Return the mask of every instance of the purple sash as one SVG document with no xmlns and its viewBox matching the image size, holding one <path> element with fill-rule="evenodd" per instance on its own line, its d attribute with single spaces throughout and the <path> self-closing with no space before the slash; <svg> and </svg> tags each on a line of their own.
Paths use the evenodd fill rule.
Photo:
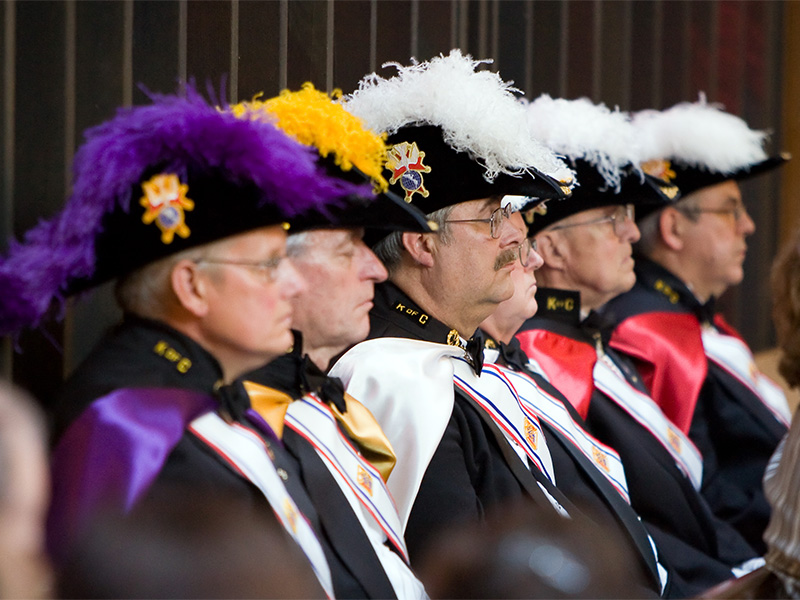
<svg viewBox="0 0 800 600">
<path fill-rule="evenodd" d="M 63 554 L 87 520 L 101 508 L 129 512 L 154 482 L 168 457 L 183 436 L 185 428 L 193 419 L 214 409 L 216 403 L 210 395 L 191 390 L 166 388 L 118 389 L 93 402 L 69 427 L 55 448 L 51 461 L 52 499 L 47 526 L 48 549 L 57 560 L 63 559 Z"/>
</svg>

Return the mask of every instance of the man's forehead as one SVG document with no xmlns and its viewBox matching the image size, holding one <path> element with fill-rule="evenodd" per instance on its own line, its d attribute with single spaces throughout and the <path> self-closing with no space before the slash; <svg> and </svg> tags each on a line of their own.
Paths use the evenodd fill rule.
<svg viewBox="0 0 800 600">
<path fill-rule="evenodd" d="M 693 193 L 686 196 L 684 200 L 691 200 L 692 198 L 701 199 L 714 200 L 722 202 L 735 203 L 740 203 L 742 199 L 741 191 L 738 183 L 733 180 L 727 180 L 720 183 L 700 189 Z"/>
<path fill-rule="evenodd" d="M 485 212 L 491 212 L 500 206 L 502 196 L 498 195 L 459 203 L 453 206 L 455 210 L 460 213 Z"/>
</svg>

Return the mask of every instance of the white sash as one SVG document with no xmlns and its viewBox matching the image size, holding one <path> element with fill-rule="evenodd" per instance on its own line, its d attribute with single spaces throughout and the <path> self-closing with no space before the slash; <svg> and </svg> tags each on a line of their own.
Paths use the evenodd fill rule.
<svg viewBox="0 0 800 600">
<path fill-rule="evenodd" d="M 623 464 L 617 452 L 596 439 L 575 422 L 561 401 L 541 389 L 532 378 L 526 374 L 498 365 L 493 365 L 505 373 L 518 393 L 523 411 L 543 420 L 563 435 L 594 464 L 626 501 L 630 503 L 626 477 Z M 496 359 L 496 351 L 486 350 L 485 359 Z"/>
<path fill-rule="evenodd" d="M 725 334 L 710 326 L 705 326 L 702 332 L 702 339 L 705 351 L 707 357 L 734 377 L 758 397 L 776 419 L 788 428 L 791 421 L 791 413 L 785 396 L 781 388 L 767 377 L 763 375 L 757 367 L 750 349 L 740 340 L 734 336 Z"/>
<path fill-rule="evenodd" d="M 519 395 L 505 373 L 495 365 L 484 364 L 480 377 L 476 376 L 475 372 L 465 359 L 453 359 L 454 367 L 454 382 L 457 387 L 475 401 L 495 422 L 523 462 L 527 464 L 526 457 L 537 466 L 552 484 L 556 485 L 554 470 L 546 440 L 537 417 L 523 411 Z"/>
<path fill-rule="evenodd" d="M 342 434 L 330 409 L 316 395 L 310 394 L 290 404 L 284 422 L 313 446 L 334 478 L 358 518 L 389 578 L 398 598 L 427 598 L 423 586 L 407 566 L 408 556 L 399 518 L 394 503 L 378 471 L 365 459 L 358 452 Z M 384 544 L 388 538 L 402 554 L 402 558 Z"/>
<path fill-rule="evenodd" d="M 603 354 L 598 357 L 594 369 L 594 381 L 595 387 L 615 402 L 633 418 L 650 432 L 672 456 L 678 466 L 689 478 L 694 488 L 699 490 L 702 480 L 703 471 L 701 454 L 687 436 L 666 417 L 656 403 L 650 397 L 631 386 L 616 366 L 610 363 L 611 359 L 607 355 Z"/>
<path fill-rule="evenodd" d="M 187 428 L 226 459 L 241 474 L 257 486 L 268 501 L 278 519 L 286 530 L 299 545 L 308 559 L 319 581 L 329 598 L 334 598 L 331 574 L 322 548 L 311 526 L 289 495 L 273 463 L 269 458 L 264 442 L 254 433 L 236 423 L 228 424 L 213 411 L 195 419 Z"/>
<path fill-rule="evenodd" d="M 396 504 L 404 532 L 412 507 L 428 465 L 441 440 L 453 411 L 454 397 L 452 356 L 463 356 L 464 350 L 454 346 L 403 338 L 376 338 L 356 345 L 343 355 L 330 371 L 330 375 L 341 379 L 350 394 L 368 408 L 380 425 L 395 450 L 397 461 L 387 484 Z"/>
</svg>

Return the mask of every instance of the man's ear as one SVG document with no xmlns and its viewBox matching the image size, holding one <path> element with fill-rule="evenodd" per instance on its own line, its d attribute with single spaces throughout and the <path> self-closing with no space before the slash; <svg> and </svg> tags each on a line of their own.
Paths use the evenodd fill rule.
<svg viewBox="0 0 800 600">
<path fill-rule="evenodd" d="M 186 310 L 198 317 L 206 316 L 209 308 L 208 303 L 209 281 L 195 262 L 183 258 L 174 265 L 170 273 L 170 284 L 179 304 Z"/>
<path fill-rule="evenodd" d="M 432 267 L 434 263 L 434 254 L 436 246 L 435 234 L 406 232 L 402 234 L 402 243 L 404 247 L 414 261 L 419 264 L 426 267 Z"/>
<path fill-rule="evenodd" d="M 667 207 L 660 213 L 658 224 L 660 237 L 665 246 L 671 250 L 678 251 L 682 249 L 684 244 L 683 236 L 687 224 L 686 219 L 675 207 Z"/>
<path fill-rule="evenodd" d="M 544 265 L 552 269 L 559 270 L 563 268 L 566 254 L 566 246 L 564 242 L 563 237 L 556 232 L 545 231 L 536 235 L 538 251 L 544 262 Z"/>
</svg>

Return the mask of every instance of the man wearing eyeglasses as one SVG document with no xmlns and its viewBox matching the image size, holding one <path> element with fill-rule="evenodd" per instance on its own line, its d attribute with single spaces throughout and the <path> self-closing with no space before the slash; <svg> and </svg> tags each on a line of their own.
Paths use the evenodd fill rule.
<svg viewBox="0 0 800 600">
<path fill-rule="evenodd" d="M 785 162 L 786 157 L 768 157 L 762 148 L 766 134 L 748 129 L 744 121 L 702 102 L 682 104 L 662 112 L 646 111 L 635 118 L 643 137 L 654 142 L 645 170 L 670 180 L 681 190 L 682 200 L 639 221 L 642 237 L 637 248 L 637 286 L 608 305 L 608 316 L 617 324 L 611 344 L 634 359 L 654 399 L 674 424 L 693 441 L 703 458 L 702 492 L 716 514 L 736 527 L 759 553 L 765 550 L 762 535 L 771 513 L 761 485 L 766 464 L 786 430 L 790 419 L 786 401 L 781 389 L 757 370 L 751 351 L 738 333 L 714 311 L 714 301 L 730 287 L 741 282 L 748 238 L 756 228 L 744 205 L 738 182 L 772 169 Z M 725 139 L 724 147 L 718 147 L 716 141 Z"/>
<path fill-rule="evenodd" d="M 635 284 L 632 244 L 640 238 L 634 219 L 636 211 L 647 212 L 669 203 L 679 193 L 674 186 L 636 171 L 636 132 L 628 117 L 582 100 L 569 101 L 542 96 L 529 106 L 533 131 L 540 133 L 552 148 L 572 160 L 581 183 L 570 203 L 548 203 L 545 211 L 533 212 L 530 228 L 544 263 L 537 273 L 537 314 L 524 323 L 516 337 L 521 347 L 532 360 L 529 368 L 540 371 L 571 403 L 589 432 L 612 450 L 605 458 L 608 469 L 619 459 L 628 478 L 616 477 L 655 541 L 661 558 L 671 570 L 671 595 L 692 596 L 725 579 L 757 554 L 724 522 L 716 521 L 692 484 L 698 480 L 698 465 L 686 447 L 683 452 L 669 451 L 672 430 L 665 430 L 666 418 L 655 408 L 632 365 L 608 346 L 609 325 L 597 313 L 610 300 Z"/>
<path fill-rule="evenodd" d="M 513 504 L 530 503 L 531 509 L 583 518 L 558 486 L 559 476 L 572 477 L 574 473 L 558 472 L 550 453 L 548 436 L 535 416 L 524 412 L 511 387 L 505 386 L 493 368 L 483 369 L 483 337 L 475 333 L 482 321 L 514 293 L 513 273 L 538 266 L 519 208 L 535 208 L 540 198 L 551 197 L 559 203 L 562 194 L 540 175 L 502 173 L 490 180 L 486 164 L 497 164 L 508 144 L 526 151 L 530 165 L 546 164 L 534 159 L 532 138 L 519 136 L 524 123 L 524 107 L 503 97 L 491 100 L 498 112 L 483 112 L 481 101 L 463 106 L 469 113 L 457 128 L 448 122 L 448 115 L 427 100 L 443 85 L 454 85 L 442 63 L 456 61 L 454 54 L 424 65 L 425 86 L 416 87 L 415 67 L 401 72 L 398 98 L 427 108 L 425 120 L 417 114 L 397 124 L 376 119 L 375 127 L 389 129 L 391 179 L 397 189 L 439 226 L 438 234 L 391 234 L 373 247 L 388 269 L 390 281 L 377 285 L 369 339 L 348 351 L 330 370 L 374 413 L 395 448 L 398 462 L 388 481 L 404 525 L 412 563 L 423 560 L 428 544 L 447 526 L 483 520 L 487 513 Z M 630 506 L 624 506 L 634 532 L 631 545 L 630 582 L 637 595 L 655 595 L 661 590 L 657 561 L 647 535 Z M 382 94 L 396 79 L 361 88 L 347 106 L 368 121 L 386 101 Z M 511 139 L 496 139 L 497 127 L 515 131 Z M 479 87 L 469 76 L 460 82 L 465 89 Z M 622 517 L 611 510 L 608 518 L 618 525 Z M 462 123 L 477 124 L 468 137 Z M 416 165 L 416 171 L 403 178 L 407 165 Z M 506 171 L 514 166 L 500 161 Z M 608 483 L 609 494 L 618 494 Z"/>
</svg>

